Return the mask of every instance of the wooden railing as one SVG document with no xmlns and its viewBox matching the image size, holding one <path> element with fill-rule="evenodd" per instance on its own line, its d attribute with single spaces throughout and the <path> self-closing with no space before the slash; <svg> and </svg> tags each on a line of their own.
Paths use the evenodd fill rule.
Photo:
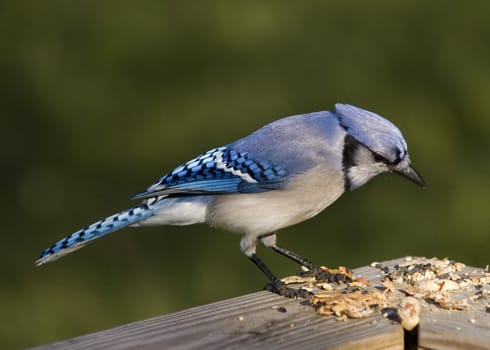
<svg viewBox="0 0 490 350">
<path fill-rule="evenodd" d="M 468 281 L 475 276 L 480 276 L 471 288 L 456 276 L 445 276 L 458 283 L 467 300 L 460 300 L 465 306 L 444 307 L 434 298 L 419 295 L 421 309 L 419 325 L 410 331 L 404 330 L 396 316 L 396 306 L 373 305 L 374 311 L 366 317 L 355 319 L 343 316 L 320 315 L 308 299 L 287 299 L 266 291 L 259 292 L 189 309 L 54 343 L 36 347 L 37 350 L 67 349 L 332 349 L 490 349 L 490 274 L 488 269 L 465 267 L 459 273 L 461 277 L 468 276 Z M 387 273 L 418 258 L 401 258 L 355 269 L 354 277 L 369 284 L 383 295 L 389 293 L 416 294 L 416 292 L 403 290 L 395 285 L 396 291 L 386 281 Z M 439 281 L 440 291 L 444 290 L 444 283 Z"/>
</svg>

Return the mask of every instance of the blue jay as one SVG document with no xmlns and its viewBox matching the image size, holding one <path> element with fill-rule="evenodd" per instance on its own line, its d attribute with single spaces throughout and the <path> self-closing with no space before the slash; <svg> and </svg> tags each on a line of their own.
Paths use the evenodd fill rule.
<svg viewBox="0 0 490 350">
<path fill-rule="evenodd" d="M 399 129 L 389 121 L 374 113 L 348 104 L 336 104 L 334 111 L 323 111 L 286 117 L 273 122 L 245 137 L 221 147 L 212 149 L 179 166 L 133 198 L 142 199 L 142 203 L 101 220 L 64 238 L 42 252 L 35 264 L 41 265 L 59 258 L 82 247 L 96 239 L 127 226 L 207 224 L 242 234 L 240 245 L 243 253 L 262 270 L 271 282 L 272 290 L 290 297 L 293 293 L 268 268 L 256 254 L 257 241 L 315 272 L 319 272 L 319 268 L 308 260 L 276 244 L 276 231 L 311 218 L 329 206 L 345 192 L 360 187 L 376 175 L 386 172 L 393 172 L 401 175 L 421 186 L 425 186 L 423 179 L 412 166 L 407 150 L 407 145 Z"/>
</svg>

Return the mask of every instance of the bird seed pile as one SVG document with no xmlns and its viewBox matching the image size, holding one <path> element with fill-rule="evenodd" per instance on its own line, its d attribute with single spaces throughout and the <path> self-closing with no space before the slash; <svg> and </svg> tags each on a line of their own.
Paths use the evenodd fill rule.
<svg viewBox="0 0 490 350">
<path fill-rule="evenodd" d="M 483 300 L 485 311 L 490 313 L 490 274 L 488 265 L 485 269 L 474 269 L 466 267 L 463 263 L 452 261 L 446 258 L 442 259 L 413 258 L 407 257 L 402 263 L 384 266 L 383 264 L 374 262 L 370 266 L 378 270 L 375 278 L 368 279 L 361 276 L 354 276 L 351 271 L 343 267 L 333 270 L 322 267 L 323 271 L 332 274 L 344 274 L 350 282 L 346 283 L 333 283 L 318 281 L 313 277 L 293 276 L 282 280 L 288 285 L 301 284 L 300 288 L 313 294 L 310 301 L 320 315 L 335 315 L 339 321 L 349 318 L 363 318 L 371 315 L 376 312 L 380 312 L 383 316 L 400 322 L 405 329 L 410 330 L 418 325 L 421 308 L 456 310 L 469 310 L 476 301 Z"/>
</svg>

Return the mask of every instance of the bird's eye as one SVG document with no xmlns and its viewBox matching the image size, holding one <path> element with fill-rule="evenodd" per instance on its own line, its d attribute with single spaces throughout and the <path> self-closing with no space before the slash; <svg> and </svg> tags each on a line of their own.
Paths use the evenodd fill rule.
<svg viewBox="0 0 490 350">
<path fill-rule="evenodd" d="M 386 159 L 384 157 L 377 153 L 373 152 L 373 157 L 375 162 L 380 163 L 386 163 Z"/>
</svg>

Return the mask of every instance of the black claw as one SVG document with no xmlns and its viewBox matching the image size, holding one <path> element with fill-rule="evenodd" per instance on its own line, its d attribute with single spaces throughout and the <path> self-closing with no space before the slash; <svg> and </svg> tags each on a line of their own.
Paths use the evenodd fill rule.
<svg viewBox="0 0 490 350">
<path fill-rule="evenodd" d="M 352 279 L 344 274 L 340 273 L 332 273 L 321 271 L 315 274 L 315 279 L 316 277 L 317 281 L 322 281 L 338 283 L 348 283 L 352 282 Z"/>
<path fill-rule="evenodd" d="M 313 294 L 309 292 L 300 288 L 297 289 L 289 287 L 283 282 L 278 280 L 277 282 L 267 284 L 264 289 L 272 292 L 284 297 L 296 299 L 297 298 L 310 298 Z"/>
<path fill-rule="evenodd" d="M 352 282 L 352 279 L 348 276 L 344 274 L 340 273 L 333 273 L 325 271 L 316 266 L 312 266 L 308 271 L 304 272 L 303 276 L 304 275 L 307 276 L 311 276 L 315 277 L 316 281 L 319 281 L 335 283 L 348 283 Z"/>
</svg>

